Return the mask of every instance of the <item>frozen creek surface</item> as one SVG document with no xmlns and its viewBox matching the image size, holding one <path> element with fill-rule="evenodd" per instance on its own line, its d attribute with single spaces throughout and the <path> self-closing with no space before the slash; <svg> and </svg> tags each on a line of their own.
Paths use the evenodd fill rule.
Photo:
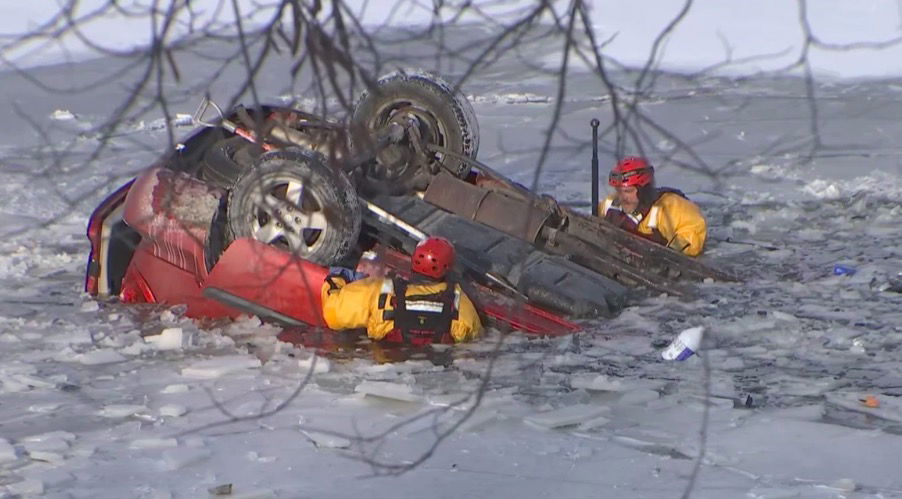
<svg viewBox="0 0 902 499">
<path fill-rule="evenodd" d="M 650 296 L 612 320 L 587 322 L 579 335 L 553 340 L 491 332 L 485 340 L 441 353 L 454 360 L 445 366 L 418 358 L 380 365 L 368 351 L 320 356 L 275 340 L 278 330 L 252 319 L 203 328 L 166 309 L 132 309 L 94 302 L 81 293 L 86 255 L 85 220 L 97 201 L 157 155 L 166 142 L 163 121 L 129 123 L 96 163 L 73 169 L 97 147 L 96 136 L 84 133 L 104 119 L 61 96 L 34 103 L 38 122 L 54 130 L 65 159 L 52 168 L 48 146 L 23 139 L 28 126 L 7 122 L 0 148 L 0 219 L 7 235 L 0 247 L 0 497 L 205 497 L 211 488 L 231 484 L 234 497 L 588 497 L 679 497 L 694 479 L 691 497 L 902 497 L 902 296 L 899 292 L 902 180 L 894 138 L 899 136 L 897 88 L 877 84 L 823 85 L 822 134 L 827 143 L 851 130 L 829 153 L 815 150 L 813 162 L 800 165 L 794 153 L 777 160 L 755 156 L 776 138 L 796 144 L 809 128 L 798 81 L 752 81 L 741 85 L 711 80 L 687 90 L 677 78 L 664 80 L 648 112 L 681 135 L 705 137 L 695 149 L 716 169 L 704 173 L 662 166 L 661 177 L 701 203 L 712 228 L 706 259 L 744 278 L 743 284 L 702 284 L 694 300 Z M 482 160 L 523 182 L 530 182 L 555 92 L 553 80 L 515 77 L 517 68 L 500 63 L 466 87 L 483 128 Z M 588 119 L 608 114 L 597 83 L 574 76 L 560 126 L 579 142 L 554 149 L 537 187 L 569 203 L 587 200 Z M 681 363 L 662 361 L 660 351 L 679 331 L 700 324 L 708 329 L 701 354 Z M 14 98 L 34 99 L 14 76 L 2 75 Z M 832 276 L 835 262 L 856 266 L 853 276 Z M 881 406 L 869 409 L 860 400 L 874 395 Z M 164 331 L 165 341 L 145 341 L 144 336 Z M 397 473 L 428 454 L 412 471 Z"/>
</svg>

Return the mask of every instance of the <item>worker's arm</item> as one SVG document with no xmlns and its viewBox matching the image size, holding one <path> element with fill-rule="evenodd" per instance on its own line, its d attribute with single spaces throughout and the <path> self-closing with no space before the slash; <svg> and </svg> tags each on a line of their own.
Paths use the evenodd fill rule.
<svg viewBox="0 0 902 499">
<path fill-rule="evenodd" d="M 458 285 L 457 292 L 459 296 L 459 300 L 457 305 L 458 313 L 457 319 L 453 320 L 451 326 L 451 336 L 455 342 L 463 342 L 470 341 L 480 336 L 482 329 L 481 321 L 472 302 L 469 298 Z"/>
<path fill-rule="evenodd" d="M 707 227 L 705 219 L 698 206 L 691 202 L 675 194 L 670 194 L 662 197 L 660 201 L 661 211 L 658 222 L 658 229 L 664 238 L 668 242 L 668 246 L 689 256 L 698 256 L 703 251 L 707 233 Z"/>
<path fill-rule="evenodd" d="M 372 277 L 346 284 L 345 278 L 338 276 L 330 276 L 324 283 L 321 290 L 324 320 L 330 329 L 347 329 L 367 327 L 370 316 L 371 306 L 380 291 L 383 279 L 378 277 Z"/>
</svg>

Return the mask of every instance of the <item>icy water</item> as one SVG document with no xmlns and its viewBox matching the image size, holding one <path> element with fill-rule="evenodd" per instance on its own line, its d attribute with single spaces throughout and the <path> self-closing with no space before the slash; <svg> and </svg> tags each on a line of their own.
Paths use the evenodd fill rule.
<svg viewBox="0 0 902 499">
<path fill-rule="evenodd" d="M 900 88 L 886 82 L 816 84 L 816 123 L 802 81 L 789 78 L 736 81 L 663 76 L 643 104 L 648 153 L 657 160 L 662 183 L 682 188 L 703 207 L 711 229 L 705 260 L 743 277 L 741 283 L 702 283 L 691 301 L 659 296 L 638 301 L 613 320 L 588 321 L 579 335 L 552 340 L 490 332 L 485 340 L 441 353 L 451 364 L 416 357 L 384 365 L 371 348 L 327 354 L 313 363 L 310 351 L 275 342 L 279 330 L 253 319 L 203 328 L 164 309 L 131 309 L 92 301 L 81 292 L 88 245 L 84 232 L 87 216 L 100 199 L 154 159 L 170 141 L 159 111 L 131 115 L 93 159 L 102 136 L 98 131 L 122 96 L 122 87 L 109 81 L 78 94 L 39 91 L 15 74 L 0 73 L 5 95 L 0 156 L 0 218 L 5 236 L 0 243 L 0 483 L 8 495 L 67 497 L 195 497 L 226 481 L 262 497 L 344 497 L 365 491 L 386 498 L 400 485 L 411 494 L 448 490 L 459 496 L 583 497 L 607 490 L 609 496 L 678 497 L 688 482 L 695 459 L 703 460 L 693 497 L 902 497 L 898 466 L 902 420 L 902 227 L 902 164 L 895 138 L 902 135 Z M 554 108 L 557 81 L 509 57 L 476 74 L 463 86 L 481 122 L 481 160 L 523 183 L 531 183 Z M 538 180 L 538 189 L 576 206 L 586 206 L 589 195 L 589 119 L 610 123 L 609 103 L 601 82 L 583 73 L 569 77 L 558 130 Z M 342 481 L 345 468 L 355 476 L 386 472 L 372 462 L 410 463 L 436 439 L 435 432 L 461 421 L 459 429 L 422 468 L 398 478 Z M 96 61 L 39 70 L 40 77 L 63 86 L 89 83 L 118 62 Z M 659 354 L 680 330 L 701 325 L 707 329 L 700 354 L 682 362 L 664 361 Z M 180 83 L 171 83 L 174 113 L 191 113 L 199 95 L 200 63 Z M 168 328 L 180 328 L 186 344 L 168 350 L 141 337 Z M 270 76 L 260 90 L 275 101 L 309 99 Z M 269 414 L 302 380 L 305 388 L 290 408 Z M 601 169 L 611 166 L 612 138 L 602 136 Z M 837 262 L 856 268 L 854 275 L 832 275 Z M 191 131 L 184 120 L 174 123 L 176 137 Z M 473 415 L 459 409 L 472 407 L 474 392 L 482 398 Z M 696 159 L 681 150 L 674 138 L 692 146 Z M 864 406 L 866 394 L 877 397 L 879 409 Z M 553 46 L 534 59 L 554 57 Z"/>
</svg>

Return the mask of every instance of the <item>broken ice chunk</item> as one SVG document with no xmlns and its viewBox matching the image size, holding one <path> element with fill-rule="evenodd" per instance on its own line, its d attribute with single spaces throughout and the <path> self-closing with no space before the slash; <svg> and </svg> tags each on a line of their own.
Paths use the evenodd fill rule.
<svg viewBox="0 0 902 499">
<path fill-rule="evenodd" d="M 331 368 L 331 364 L 327 358 L 320 356 L 312 355 L 305 359 L 298 359 L 298 366 L 305 373 L 313 369 L 313 373 L 317 374 L 330 372 Z"/>
<path fill-rule="evenodd" d="M 98 365 L 122 362 L 128 360 L 124 356 L 113 350 L 96 350 L 76 355 L 71 359 L 84 365 Z"/>
<path fill-rule="evenodd" d="M 99 303 L 93 300 L 89 300 L 82 303 L 80 309 L 83 312 L 94 312 L 99 310 Z"/>
<path fill-rule="evenodd" d="M 160 406 L 159 413 L 162 416 L 175 417 L 181 417 L 187 413 L 187 408 L 184 406 L 176 404 L 169 404 L 161 407 Z"/>
<path fill-rule="evenodd" d="M 366 380 L 355 387 L 355 392 L 367 395 L 409 402 L 419 402 L 423 401 L 423 397 L 419 394 L 415 393 L 411 385 L 381 381 L 372 381 Z"/>
<path fill-rule="evenodd" d="M 203 360 L 182 369 L 182 375 L 188 377 L 206 379 L 214 379 L 236 371 L 259 368 L 261 364 L 260 360 L 255 357 L 240 355 L 233 355 Z"/>
<path fill-rule="evenodd" d="M 122 404 L 112 404 L 106 406 L 98 412 L 98 415 L 109 418 L 121 418 L 148 412 L 148 408 L 144 405 Z"/>
<path fill-rule="evenodd" d="M 42 481 L 34 479 L 25 479 L 25 480 L 7 485 L 5 490 L 15 497 L 30 497 L 39 496 L 44 493 L 44 485 Z"/>
<path fill-rule="evenodd" d="M 608 376 L 601 374 L 603 375 L 591 376 L 573 376 L 570 381 L 571 386 L 574 388 L 580 388 L 588 390 L 601 391 L 622 391 L 624 387 L 622 380 L 611 380 Z"/>
<path fill-rule="evenodd" d="M 65 457 L 61 454 L 56 452 L 44 451 L 28 451 L 29 458 L 36 461 L 40 461 L 53 464 L 59 464 L 65 461 Z"/>
<path fill-rule="evenodd" d="M 62 109 L 56 109 L 51 115 L 51 120 L 61 121 L 65 121 L 74 120 L 76 117 L 71 111 Z"/>
<path fill-rule="evenodd" d="M 28 436 L 23 438 L 22 441 L 29 442 L 43 442 L 53 440 L 62 440 L 66 442 L 71 442 L 77 438 L 75 434 L 65 431 L 54 431 Z"/>
<path fill-rule="evenodd" d="M 21 443 L 24 449 L 30 454 L 37 452 L 54 452 L 59 453 L 68 451 L 69 447 L 69 443 L 65 440 L 57 437 L 58 438 L 51 438 L 31 440 L 25 440 Z"/>
<path fill-rule="evenodd" d="M 489 425 L 505 417 L 498 410 L 492 409 L 487 409 L 479 408 L 470 415 L 468 419 L 461 424 L 460 430 L 466 432 L 476 432 Z"/>
<path fill-rule="evenodd" d="M 175 448 L 163 452 L 162 459 L 159 466 L 164 470 L 171 471 L 179 470 L 192 465 L 203 461 L 210 457 L 210 451 L 204 448 Z"/>
<path fill-rule="evenodd" d="M 600 416 L 584 421 L 578 424 L 578 429 L 583 430 L 589 430 L 603 426 L 609 423 L 610 419 L 603 416 Z"/>
<path fill-rule="evenodd" d="M 853 492 L 858 488 L 856 482 L 852 479 L 848 478 L 844 478 L 836 481 L 830 484 L 829 487 L 840 491 L 849 493 Z"/>
<path fill-rule="evenodd" d="M 536 414 L 525 417 L 523 421 L 546 428 L 555 428 L 577 424 L 594 419 L 609 411 L 610 407 L 586 404 L 577 404 L 550 411 Z"/>
<path fill-rule="evenodd" d="M 143 439 L 137 439 L 132 441 L 129 447 L 132 449 L 149 449 L 172 448 L 179 446 L 175 438 L 145 438 Z"/>
<path fill-rule="evenodd" d="M 638 389 L 623 393 L 618 402 L 623 405 L 640 405 L 659 399 L 660 395 L 657 391 L 649 389 Z"/>
<path fill-rule="evenodd" d="M 228 495 L 230 499 L 268 499 L 276 496 L 272 490 L 266 489 L 252 490 L 244 492 L 238 492 L 233 489 L 232 495 Z"/>
<path fill-rule="evenodd" d="M 6 440 L 0 437 L 0 463 L 15 461 L 17 458 L 16 451 L 14 447 Z"/>
<path fill-rule="evenodd" d="M 334 435 L 313 431 L 308 431 L 302 430 L 301 432 L 314 443 L 315 446 L 319 448 L 337 448 L 342 449 L 350 447 L 351 443 L 350 440 Z"/>
<path fill-rule="evenodd" d="M 183 348 L 186 343 L 186 338 L 181 327 L 172 327 L 163 329 L 159 334 L 145 336 L 144 338 L 145 342 L 152 345 L 159 350 L 175 350 Z"/>
<path fill-rule="evenodd" d="M 189 386 L 186 384 L 171 384 L 173 385 L 168 385 L 159 393 L 168 394 L 185 393 L 189 391 Z"/>
</svg>

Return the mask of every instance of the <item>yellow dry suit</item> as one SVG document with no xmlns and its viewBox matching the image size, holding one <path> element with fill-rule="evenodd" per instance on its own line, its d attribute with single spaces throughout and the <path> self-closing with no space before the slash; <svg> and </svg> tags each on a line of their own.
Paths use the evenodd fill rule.
<svg viewBox="0 0 902 499">
<path fill-rule="evenodd" d="M 698 206 L 689 200 L 677 190 L 661 188 L 655 201 L 644 211 L 637 210 L 632 213 L 627 213 L 622 210 L 614 195 L 609 196 L 599 204 L 599 214 L 607 220 L 624 229 L 679 251 L 689 256 L 698 256 L 703 250 L 707 233 L 706 221 Z"/>
<path fill-rule="evenodd" d="M 369 338 L 377 340 L 401 341 L 412 344 L 464 342 L 480 336 L 482 325 L 473 303 L 457 283 L 450 287 L 448 282 L 413 278 L 413 282 L 396 276 L 382 277 L 371 277 L 349 283 L 339 276 L 329 276 L 323 284 L 322 291 L 323 316 L 327 325 L 333 329 L 366 328 Z"/>
</svg>

